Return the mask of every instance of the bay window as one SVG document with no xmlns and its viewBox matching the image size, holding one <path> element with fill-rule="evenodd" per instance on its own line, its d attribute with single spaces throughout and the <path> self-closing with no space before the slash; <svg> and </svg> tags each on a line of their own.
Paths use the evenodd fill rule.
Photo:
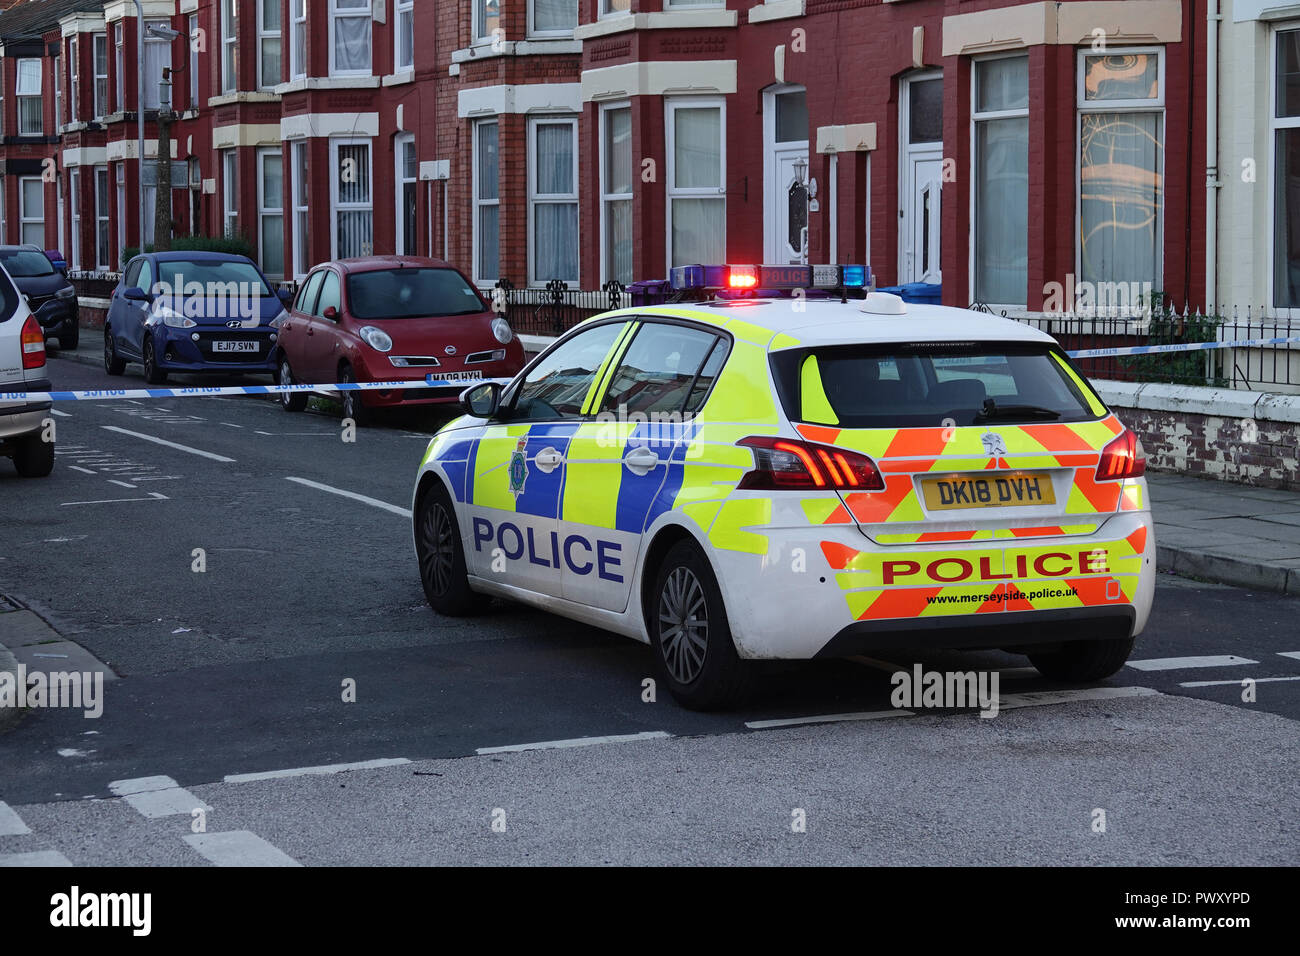
<svg viewBox="0 0 1300 956">
<path fill-rule="evenodd" d="M 94 33 L 92 37 L 94 79 L 94 118 L 99 119 L 105 116 L 108 110 L 108 52 L 107 35 L 103 33 Z"/>
<path fill-rule="evenodd" d="M 18 114 L 18 135 L 23 136 L 43 136 L 42 68 L 40 59 L 32 58 L 22 58 L 17 61 L 16 93 Z"/>
<path fill-rule="evenodd" d="M 1025 305 L 1027 298 L 1028 216 L 1028 56 L 1013 56 L 974 61 L 972 66 L 973 184 L 973 299 L 978 302 Z"/>
<path fill-rule="evenodd" d="M 293 240 L 294 276 L 296 280 L 301 280 L 305 276 L 309 266 L 308 257 L 309 206 L 310 196 L 308 177 L 308 144 L 303 141 L 292 142 L 291 151 L 292 186 L 294 199 Z"/>
<path fill-rule="evenodd" d="M 238 176 L 237 153 L 235 149 L 226 149 L 221 152 L 222 166 L 222 185 L 223 235 L 227 237 L 235 236 L 238 228 Z"/>
<path fill-rule="evenodd" d="M 396 15 L 394 63 L 394 73 L 414 69 L 414 0 L 396 0 Z"/>
<path fill-rule="evenodd" d="M 237 0 L 221 0 L 221 72 L 223 93 L 234 93 L 238 88 L 238 9 Z"/>
<path fill-rule="evenodd" d="M 81 215 L 80 202 L 81 198 L 80 179 L 80 169 L 76 167 L 69 170 L 69 196 L 71 233 L 69 241 L 69 265 L 71 271 L 78 271 L 82 269 L 81 250 Z"/>
<path fill-rule="evenodd" d="M 499 278 L 499 151 L 498 147 L 499 125 L 497 120 L 484 120 L 476 123 L 474 129 L 473 152 L 473 267 L 474 279 L 482 284 L 490 283 Z"/>
<path fill-rule="evenodd" d="M 161 87 L 164 68 L 171 68 L 171 42 L 165 38 L 152 36 L 148 31 L 150 27 L 169 28 L 168 20 L 155 20 L 146 22 L 146 33 L 144 47 L 144 109 L 158 109 L 160 105 Z"/>
<path fill-rule="evenodd" d="M 19 242 L 23 244 L 33 244 L 42 249 L 46 248 L 45 237 L 44 183 L 40 177 L 20 177 L 19 182 L 20 216 L 20 227 Z"/>
<path fill-rule="evenodd" d="M 291 79 L 306 77 L 306 25 L 307 11 L 306 0 L 290 0 L 291 30 L 291 56 L 290 73 Z"/>
<path fill-rule="evenodd" d="M 372 72 L 371 59 L 371 0 L 329 0 L 330 20 L 329 24 L 330 42 L 330 75 L 368 75 Z"/>
<path fill-rule="evenodd" d="M 199 95 L 199 42 L 197 38 L 199 33 L 198 16 L 194 14 L 188 18 L 188 35 L 187 42 L 189 51 L 188 72 L 189 106 L 191 110 L 200 108 Z"/>
<path fill-rule="evenodd" d="M 726 261 L 724 103 L 718 99 L 684 97 L 666 100 L 667 128 L 669 266 Z"/>
<path fill-rule="evenodd" d="M 122 113 L 125 109 L 125 91 L 127 83 L 124 55 L 124 21 L 118 21 L 113 24 L 115 71 L 115 110 Z"/>
<path fill-rule="evenodd" d="M 575 284 L 578 279 L 578 230 L 577 159 L 576 150 L 577 120 L 568 118 L 540 118 L 529 120 L 528 211 L 530 223 L 530 282 L 541 286 L 554 278 Z"/>
<path fill-rule="evenodd" d="M 280 278 L 285 275 L 284 237 L 284 184 L 282 151 L 278 148 L 258 150 L 258 163 L 259 245 L 262 269 L 269 277 Z"/>
<path fill-rule="evenodd" d="M 631 129 L 631 107 L 626 105 L 602 106 L 600 135 L 601 247 L 602 254 L 601 267 L 602 281 L 615 280 L 627 284 L 632 281 L 632 252 L 634 240 L 632 225 L 632 209 L 634 168 Z"/>
<path fill-rule="evenodd" d="M 69 73 L 70 122 L 74 123 L 80 121 L 80 95 L 79 72 L 78 39 L 74 34 L 68 41 Z"/>
<path fill-rule="evenodd" d="M 552 35 L 571 35 L 577 23 L 577 0 L 529 0 L 529 14 L 528 29 L 529 35 L 547 36 Z"/>
<path fill-rule="evenodd" d="M 281 82 L 281 0 L 258 0 L 259 76 L 259 89 L 270 89 Z"/>
<path fill-rule="evenodd" d="M 491 40 L 497 35 L 497 31 L 502 29 L 501 0 L 473 0 L 474 10 L 474 39 L 479 40 Z"/>
<path fill-rule="evenodd" d="M 94 166 L 95 186 L 96 245 L 96 268 L 105 271 L 110 269 L 109 177 L 107 165 Z"/>
</svg>

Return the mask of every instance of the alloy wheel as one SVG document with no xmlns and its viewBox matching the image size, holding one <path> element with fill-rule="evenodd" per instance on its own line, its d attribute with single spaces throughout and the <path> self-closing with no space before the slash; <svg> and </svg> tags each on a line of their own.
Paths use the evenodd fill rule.
<svg viewBox="0 0 1300 956">
<path fill-rule="evenodd" d="M 705 592 L 696 575 L 688 568 L 679 566 L 673 570 L 664 583 L 658 609 L 660 629 L 659 642 L 664 661 L 673 679 L 682 684 L 689 684 L 699 676 L 703 668 L 707 651 L 708 631 L 708 610 Z"/>
</svg>

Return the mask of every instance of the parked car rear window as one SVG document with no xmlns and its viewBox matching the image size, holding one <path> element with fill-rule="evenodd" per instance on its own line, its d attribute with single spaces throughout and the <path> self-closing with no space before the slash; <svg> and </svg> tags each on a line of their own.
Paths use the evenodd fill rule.
<svg viewBox="0 0 1300 956">
<path fill-rule="evenodd" d="M 0 323 L 8 321 L 16 313 L 20 299 L 18 290 L 12 281 L 4 272 L 0 272 Z"/>
<path fill-rule="evenodd" d="M 196 283 L 203 287 L 203 295 L 210 298 L 241 294 L 257 297 L 266 297 L 274 294 L 252 263 L 233 261 L 211 261 L 163 260 L 158 262 L 158 282 L 169 286 L 173 294 L 190 295 Z"/>
<path fill-rule="evenodd" d="M 396 268 L 391 269 L 352 273 L 347 278 L 347 291 L 350 314 L 358 319 L 373 320 L 477 314 L 485 310 L 477 292 L 452 268 Z"/>
<path fill-rule="evenodd" d="M 0 264 L 14 277 L 35 277 L 52 275 L 55 271 L 49 259 L 41 252 L 28 249 L 0 249 Z"/>
<path fill-rule="evenodd" d="M 1067 371 L 1068 360 L 1044 345 L 1032 343 L 918 343 L 907 345 L 830 347 L 777 352 L 771 360 L 784 406 L 794 421 L 854 428 L 927 427 L 1094 420 L 1104 413 L 1104 405 Z"/>
</svg>

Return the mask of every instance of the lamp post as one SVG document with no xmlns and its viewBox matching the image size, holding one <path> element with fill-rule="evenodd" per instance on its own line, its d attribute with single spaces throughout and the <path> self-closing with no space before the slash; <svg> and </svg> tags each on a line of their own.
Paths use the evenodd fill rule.
<svg viewBox="0 0 1300 956">
<path fill-rule="evenodd" d="M 175 71 L 168 67 L 162 70 L 157 120 L 158 136 L 158 146 L 156 156 L 155 242 L 154 247 L 157 252 L 171 249 L 172 212 L 171 203 L 171 151 L 170 134 L 171 118 L 170 74 Z M 152 25 L 147 29 L 150 36 L 173 42 L 183 34 L 167 26 Z"/>
</svg>

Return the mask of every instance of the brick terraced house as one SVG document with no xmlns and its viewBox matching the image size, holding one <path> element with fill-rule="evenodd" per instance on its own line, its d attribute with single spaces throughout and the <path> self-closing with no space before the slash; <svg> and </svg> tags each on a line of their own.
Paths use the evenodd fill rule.
<svg viewBox="0 0 1300 956">
<path fill-rule="evenodd" d="M 940 282 L 945 304 L 987 303 L 1017 313 L 1042 311 L 1051 284 L 1142 283 L 1195 306 L 1205 295 L 1205 59 L 1205 5 L 1191 0 L 1088 0 L 1016 3 L 1005 0 L 426 0 L 141 0 L 148 33 L 139 49 L 135 0 L 26 0 L 0 13 L 2 237 L 63 250 L 73 269 L 115 271 L 123 249 L 140 243 L 136 75 L 144 71 L 146 242 L 152 241 L 157 112 L 164 67 L 171 68 L 174 233 L 247 236 L 266 272 L 289 283 L 326 258 L 395 252 L 445 256 L 486 287 L 503 277 L 522 287 L 560 278 L 574 288 L 665 277 L 671 265 L 692 262 L 867 262 L 881 283 Z"/>
</svg>

